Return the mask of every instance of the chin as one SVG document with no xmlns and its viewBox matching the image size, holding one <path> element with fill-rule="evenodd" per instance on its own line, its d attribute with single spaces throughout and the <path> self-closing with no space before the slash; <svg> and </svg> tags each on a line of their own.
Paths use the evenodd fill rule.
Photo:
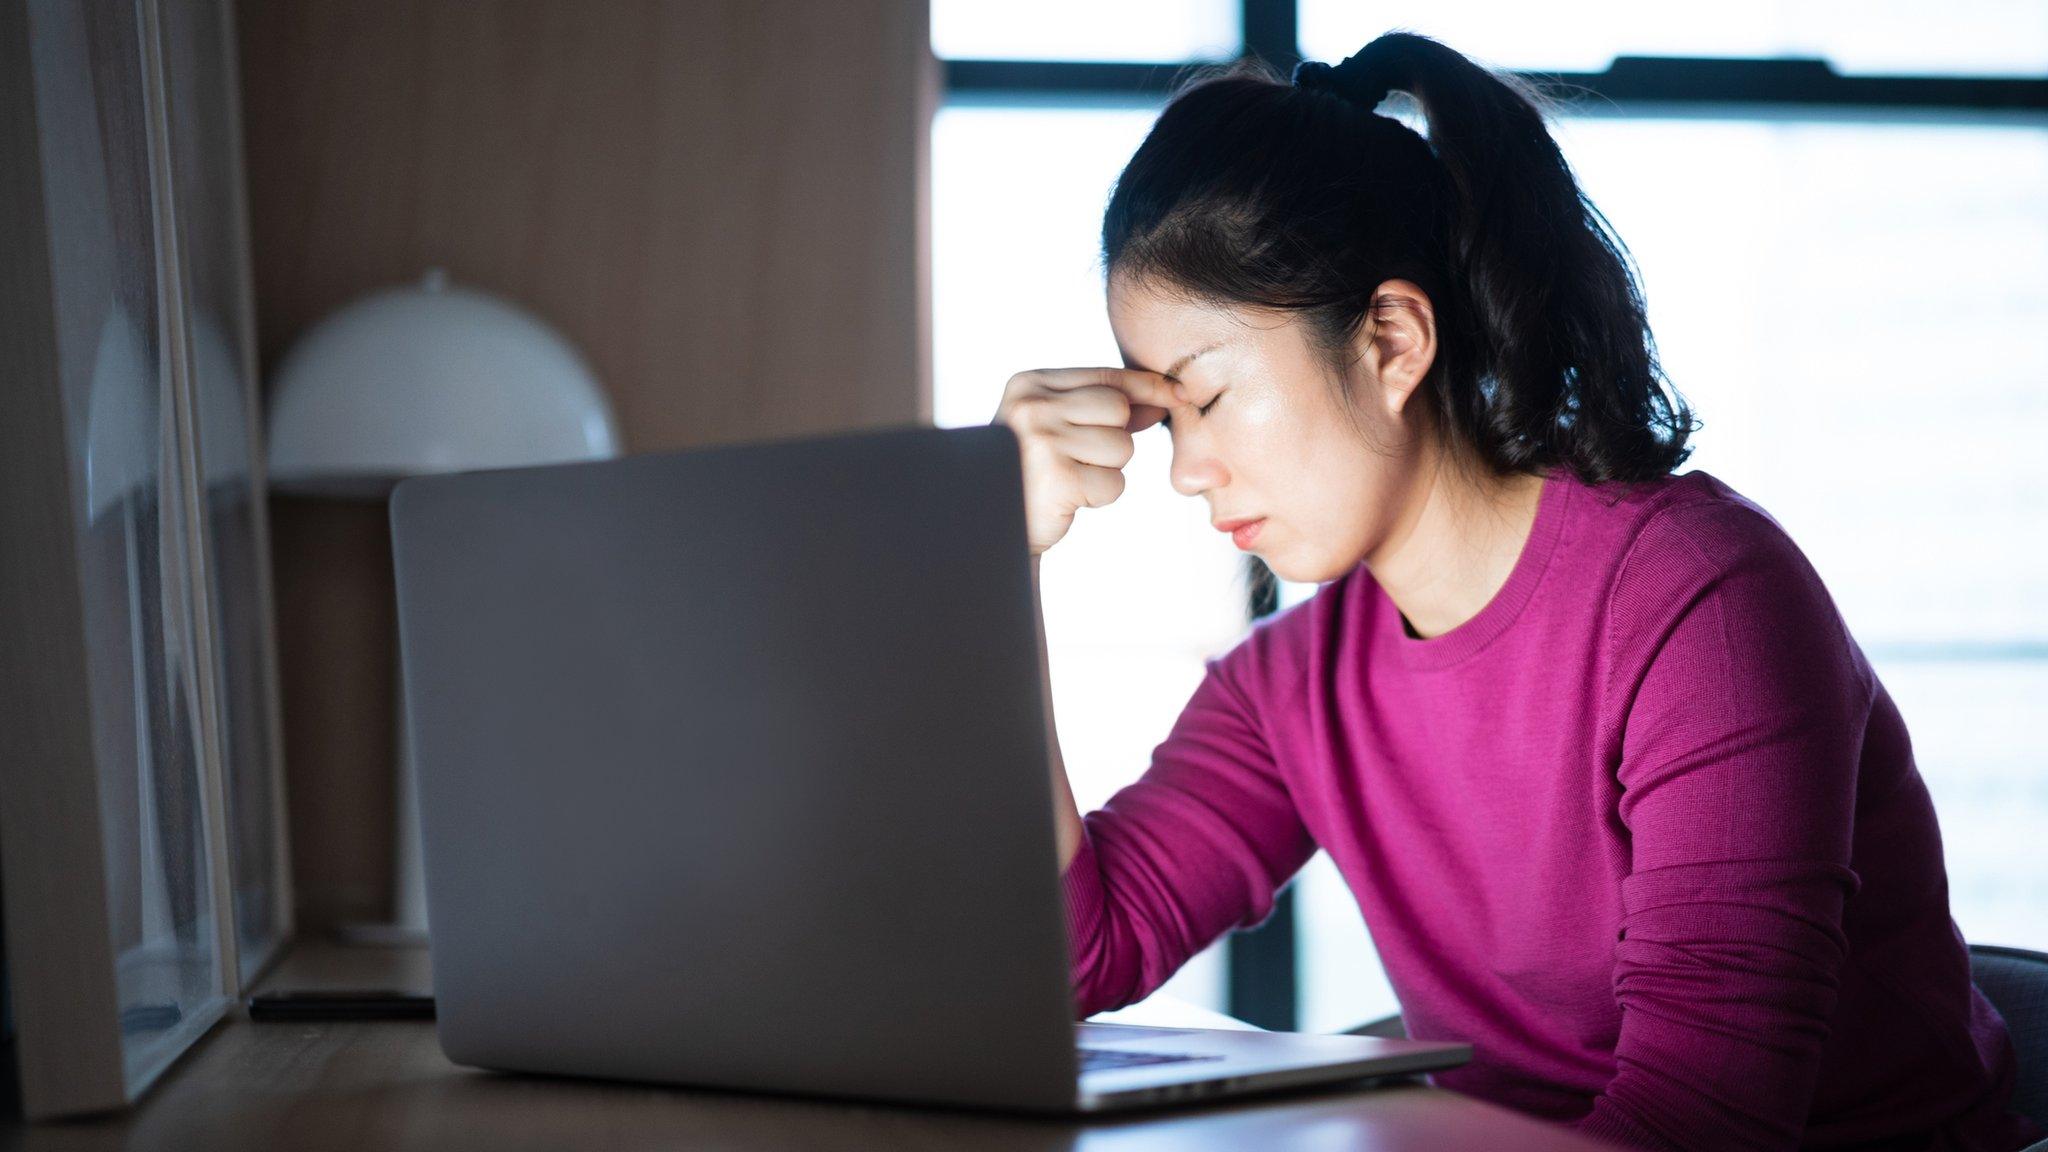
<svg viewBox="0 0 2048 1152">
<path fill-rule="evenodd" d="M 1311 585 L 1327 583 L 1342 577 L 1354 569 L 1360 561 L 1354 559 L 1348 562 L 1340 557 L 1325 555 L 1301 556 L 1277 550 L 1274 554 L 1258 553 L 1267 566 L 1277 577 L 1286 582 Z"/>
<path fill-rule="evenodd" d="M 1326 573 L 1324 565 L 1303 562 L 1280 555 L 1259 554 L 1267 567 L 1281 580 L 1292 583 L 1312 584 L 1325 582 L 1335 577 Z"/>
</svg>

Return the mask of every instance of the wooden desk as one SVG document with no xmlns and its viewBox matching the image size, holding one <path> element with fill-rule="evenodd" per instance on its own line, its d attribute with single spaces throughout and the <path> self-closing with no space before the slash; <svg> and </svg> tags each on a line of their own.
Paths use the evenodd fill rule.
<svg viewBox="0 0 2048 1152">
<path fill-rule="evenodd" d="M 184 1059 L 132 1113 L 104 1120 L 35 1125 L 0 1120 L 0 1148 L 39 1152 L 332 1149 L 336 1152 L 642 1148 L 955 1150 L 980 1148 L 1037 1152 L 1139 1152 L 1220 1149 L 1266 1151 L 1478 1148 L 1571 1152 L 1608 1147 L 1561 1128 L 1422 1084 L 1367 1090 L 1341 1088 L 1087 1122 L 494 1074 L 457 1067 L 444 1059 L 429 1022 L 252 1023 L 239 1011 Z M 273 987 L 350 986 L 425 987 L 425 954 L 300 946 L 267 983 Z"/>
</svg>

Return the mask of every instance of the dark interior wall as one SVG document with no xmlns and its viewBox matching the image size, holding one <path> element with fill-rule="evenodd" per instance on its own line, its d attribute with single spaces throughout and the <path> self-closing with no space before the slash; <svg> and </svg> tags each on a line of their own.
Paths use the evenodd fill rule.
<svg viewBox="0 0 2048 1152">
<path fill-rule="evenodd" d="M 365 291 L 415 281 L 429 266 L 530 308 L 582 349 L 613 400 L 629 451 L 658 450 L 758 437 L 930 421 L 928 129 L 939 91 L 925 2 L 789 0 L 350 0 L 242 0 L 238 23 L 259 345 L 266 372 L 309 324 Z M 295 876 L 304 928 L 381 914 L 388 884 L 392 667 L 388 551 L 378 545 L 383 511 L 273 498 L 275 572 Z"/>
</svg>

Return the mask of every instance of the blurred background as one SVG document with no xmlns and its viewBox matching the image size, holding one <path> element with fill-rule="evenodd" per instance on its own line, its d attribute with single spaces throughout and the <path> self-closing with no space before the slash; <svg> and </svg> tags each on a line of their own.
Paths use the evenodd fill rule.
<svg viewBox="0 0 2048 1152">
<path fill-rule="evenodd" d="M 934 416 L 941 425 L 987 423 L 1009 375 L 1026 368 L 1120 363 L 1104 314 L 1097 236 L 1109 189 L 1186 65 L 1255 53 L 1284 69 L 1302 57 L 1337 62 L 1391 27 L 1426 32 L 1473 57 L 1540 82 L 1561 101 L 1554 129 L 1584 187 L 1634 253 L 1669 377 L 1704 421 L 1693 460 L 1777 516 L 1810 557 L 1906 718 L 1943 826 L 1954 917 L 1968 940 L 2048 949 L 2048 592 L 2048 111 L 2048 6 L 2026 0 L 1963 0 L 1939 8 L 1883 0 L 1669 6 L 1585 0 L 1536 6 L 1468 0 L 1097 0 L 931 0 L 931 42 L 946 81 L 931 140 Z M 1245 634 L 1250 590 L 1240 556 L 1207 526 L 1204 505 L 1169 490 L 1165 433 L 1143 433 L 1124 499 L 1086 514 L 1043 564 L 1055 702 L 1065 758 L 1084 812 L 1140 774 L 1212 657 Z M 1265 927 L 1220 942 L 1175 978 L 1168 991 L 1271 1025 L 1333 1030 L 1397 1010 L 1354 902 L 1327 858 L 1318 856 Z M 1315 589 L 1285 586 L 1280 603 L 1296 604 Z"/>
</svg>

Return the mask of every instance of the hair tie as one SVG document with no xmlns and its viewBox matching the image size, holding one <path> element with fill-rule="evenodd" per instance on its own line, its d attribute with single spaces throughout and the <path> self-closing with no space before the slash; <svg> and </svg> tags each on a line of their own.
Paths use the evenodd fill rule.
<svg viewBox="0 0 2048 1152">
<path fill-rule="evenodd" d="M 1291 79 L 1295 86 L 1330 92 L 1369 111 L 1375 110 L 1395 86 L 1390 80 L 1369 76 L 1371 61 L 1363 59 L 1366 53 L 1362 51 L 1347 58 L 1336 66 L 1314 61 L 1302 61 L 1294 67 Z"/>
<path fill-rule="evenodd" d="M 1333 70 L 1329 64 L 1317 61 L 1303 60 L 1294 66 L 1291 76 L 1292 83 L 1297 87 L 1329 90 L 1330 85 L 1330 76 Z"/>
</svg>

